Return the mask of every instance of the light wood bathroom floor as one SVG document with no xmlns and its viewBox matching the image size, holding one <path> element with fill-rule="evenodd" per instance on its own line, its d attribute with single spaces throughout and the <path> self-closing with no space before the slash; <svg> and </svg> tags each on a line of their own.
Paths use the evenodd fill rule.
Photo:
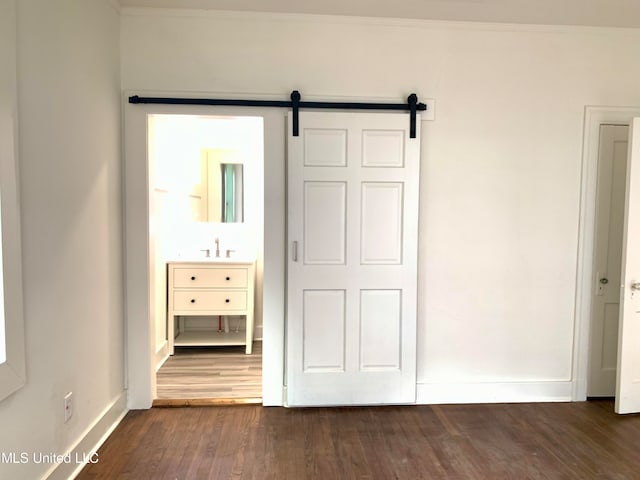
<svg viewBox="0 0 640 480">
<path fill-rule="evenodd" d="M 262 342 L 254 342 L 252 355 L 245 355 L 245 346 L 229 347 L 210 347 L 206 348 L 186 347 L 176 348 L 176 353 L 167 360 L 157 372 L 157 399 L 258 399 L 262 397 Z"/>
</svg>

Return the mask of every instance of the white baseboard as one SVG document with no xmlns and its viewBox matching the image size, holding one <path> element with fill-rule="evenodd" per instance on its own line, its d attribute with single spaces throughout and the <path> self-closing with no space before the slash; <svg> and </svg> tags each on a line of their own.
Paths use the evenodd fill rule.
<svg viewBox="0 0 640 480">
<path fill-rule="evenodd" d="M 521 382 L 487 383 L 432 384 L 428 383 L 417 383 L 416 404 L 454 404 L 477 403 L 510 403 L 533 402 L 563 402 L 572 401 L 573 382 L 568 381 L 546 381 L 541 382 Z"/>
<path fill-rule="evenodd" d="M 169 357 L 169 346 L 168 341 L 165 340 L 161 347 L 156 351 L 154 360 L 156 368 L 156 373 L 159 369 Z"/>
<path fill-rule="evenodd" d="M 123 391 L 102 413 L 90 427 L 81 436 L 74 446 L 67 453 L 71 461 L 57 464 L 50 469 L 44 476 L 43 479 L 50 480 L 67 480 L 74 479 L 89 461 L 99 461 L 99 457 L 95 454 L 99 448 L 122 420 L 128 411 L 126 407 L 126 391 Z"/>
<path fill-rule="evenodd" d="M 258 325 L 254 327 L 254 340 L 257 340 L 262 341 L 263 339 L 263 327 L 262 325 Z"/>
</svg>

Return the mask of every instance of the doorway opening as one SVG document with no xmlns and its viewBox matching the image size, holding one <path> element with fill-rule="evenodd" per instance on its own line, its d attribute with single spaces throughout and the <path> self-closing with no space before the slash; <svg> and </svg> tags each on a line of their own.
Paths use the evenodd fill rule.
<svg viewBox="0 0 640 480">
<path fill-rule="evenodd" d="M 149 114 L 148 118 L 149 292 L 151 330 L 155 331 L 153 361 L 156 371 L 156 392 L 154 404 L 217 403 L 262 402 L 262 272 L 264 245 L 264 217 L 263 196 L 264 174 L 264 130 L 262 117 L 167 114 Z"/>
<path fill-rule="evenodd" d="M 620 291 L 626 184 L 626 177 L 628 150 L 628 126 L 622 125 L 600 124 L 596 189 L 595 232 L 592 271 L 591 313 L 589 348 L 589 367 L 587 385 L 587 399 L 615 398 L 618 349 L 618 328 L 620 308 Z"/>
</svg>

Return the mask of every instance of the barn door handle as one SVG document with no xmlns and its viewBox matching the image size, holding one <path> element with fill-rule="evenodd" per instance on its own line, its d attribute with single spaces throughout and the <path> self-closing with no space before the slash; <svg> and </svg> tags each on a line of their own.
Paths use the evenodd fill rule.
<svg viewBox="0 0 640 480">
<path fill-rule="evenodd" d="M 292 258 L 294 262 L 297 262 L 298 260 L 298 241 L 293 241 L 292 244 Z"/>
</svg>

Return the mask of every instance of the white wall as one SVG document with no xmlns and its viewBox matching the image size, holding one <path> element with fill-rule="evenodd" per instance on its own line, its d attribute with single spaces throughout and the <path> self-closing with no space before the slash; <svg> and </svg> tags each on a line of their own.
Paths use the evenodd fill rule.
<svg viewBox="0 0 640 480">
<path fill-rule="evenodd" d="M 418 376 L 420 402 L 569 398 L 571 389 L 581 164 L 584 106 L 589 105 L 640 105 L 640 31 L 632 30 L 400 21 L 301 16 L 165 11 L 124 10 L 122 21 L 122 88 L 138 92 L 210 92 L 240 95 L 278 95 L 285 98 L 292 89 L 299 89 L 305 97 L 330 97 L 404 99 L 411 92 L 436 100 L 436 120 L 423 123 L 420 215 Z"/>
<path fill-rule="evenodd" d="M 65 454 L 77 445 L 80 452 L 91 449 L 124 410 L 124 350 L 123 323 L 119 47 L 119 15 L 109 0 L 87 2 L 82 0 L 21 0 L 17 3 L 17 51 L 18 65 L 19 147 L 27 382 L 24 388 L 0 402 L 0 452 Z M 58 465 L 31 461 L 26 464 L 0 463 L 0 478 L 33 480 L 47 475 Z M 63 396 L 70 391 L 74 394 L 74 413 L 69 422 L 64 425 Z M 65 478 L 79 465 L 61 465 L 49 478 Z"/>
</svg>

